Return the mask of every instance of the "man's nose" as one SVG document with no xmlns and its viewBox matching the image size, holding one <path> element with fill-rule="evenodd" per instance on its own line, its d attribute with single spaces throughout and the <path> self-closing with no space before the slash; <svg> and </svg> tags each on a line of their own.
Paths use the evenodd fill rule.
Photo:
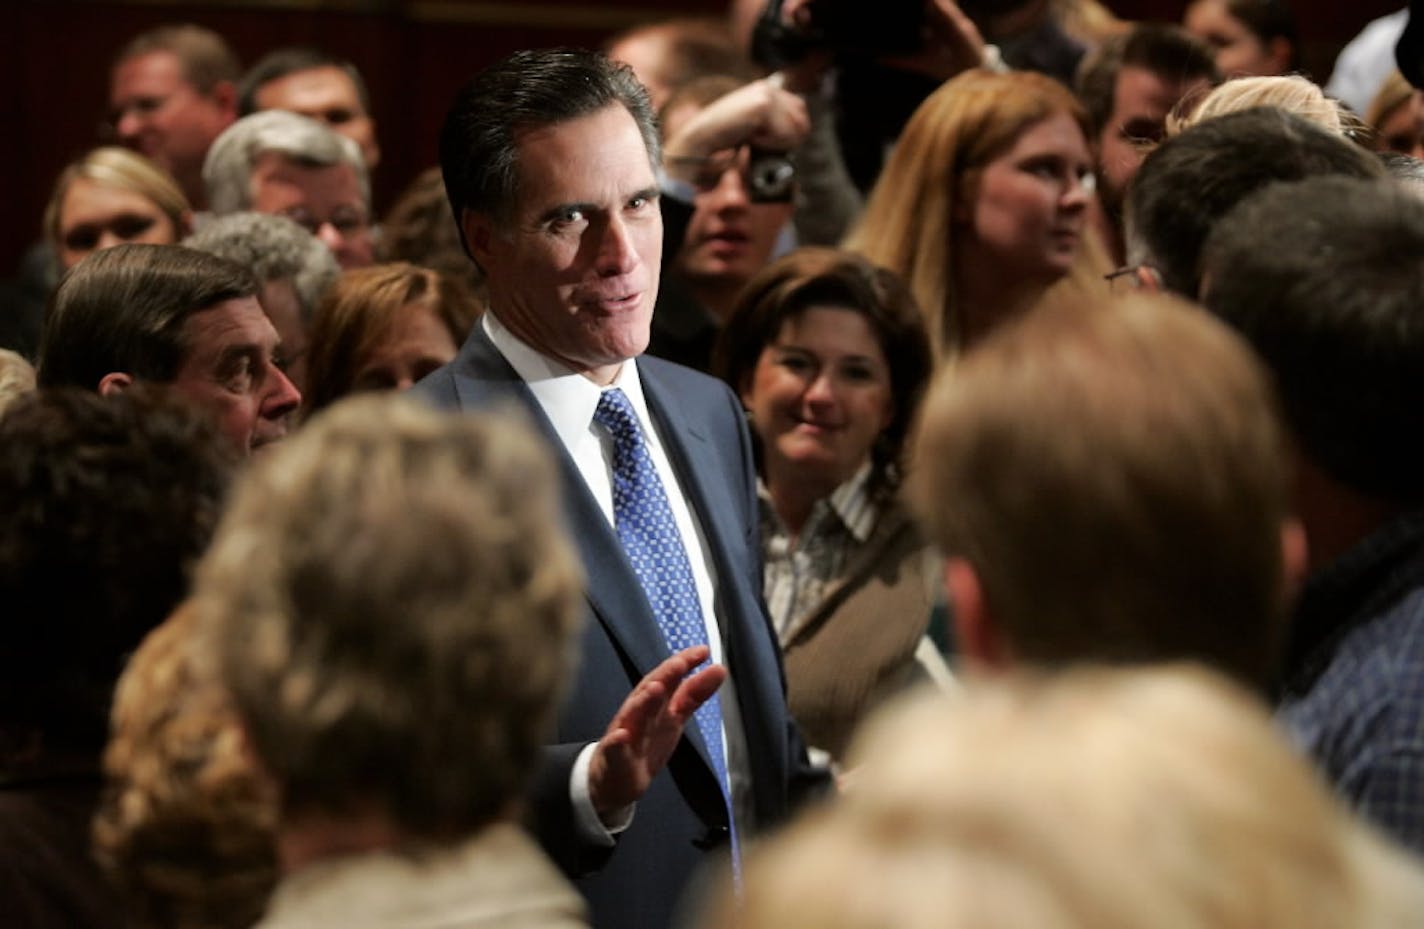
<svg viewBox="0 0 1424 929">
<path fill-rule="evenodd" d="M 614 275 L 628 273 L 636 267 L 640 258 L 632 240 L 632 232 L 623 218 L 615 216 L 608 223 L 602 234 L 597 259 L 597 267 L 599 272 L 606 275 Z"/>
<path fill-rule="evenodd" d="M 143 118 L 135 108 L 130 108 L 123 111 L 119 116 L 114 125 L 115 133 L 121 142 L 130 143 L 138 137 L 144 122 Z"/>
<path fill-rule="evenodd" d="M 713 203 L 718 211 L 733 209 L 745 209 L 751 204 L 745 178 L 739 169 L 730 168 L 721 175 L 717 184 L 711 191 Z"/>
<path fill-rule="evenodd" d="M 331 221 L 323 221 L 318 225 L 315 236 L 335 254 L 344 244 L 345 238 Z"/>
<path fill-rule="evenodd" d="M 279 419 L 295 410 L 301 402 L 301 393 L 283 371 L 274 368 L 272 375 L 272 389 L 264 399 L 261 410 L 262 417 L 269 419 Z"/>
</svg>

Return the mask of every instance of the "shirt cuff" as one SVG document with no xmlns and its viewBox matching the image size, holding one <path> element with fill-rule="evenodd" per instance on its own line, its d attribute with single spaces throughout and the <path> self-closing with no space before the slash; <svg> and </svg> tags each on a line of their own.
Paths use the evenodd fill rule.
<svg viewBox="0 0 1424 929">
<path fill-rule="evenodd" d="M 594 808 L 589 788 L 589 771 L 596 743 L 588 743 L 578 755 L 572 768 L 570 779 L 570 791 L 576 824 L 581 837 L 587 841 L 603 847 L 612 847 L 615 843 L 615 837 L 630 827 L 637 804 L 630 804 L 611 815 L 612 822 L 605 823 Z"/>
</svg>

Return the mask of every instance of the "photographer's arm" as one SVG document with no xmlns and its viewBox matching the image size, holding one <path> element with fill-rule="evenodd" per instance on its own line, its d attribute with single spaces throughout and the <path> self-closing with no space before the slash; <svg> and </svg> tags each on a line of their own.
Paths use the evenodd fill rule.
<svg viewBox="0 0 1424 929">
<path fill-rule="evenodd" d="M 947 80 L 969 69 L 979 67 L 997 71 L 1006 69 L 995 47 L 986 43 L 978 27 L 954 0 L 925 0 L 925 44 L 923 50 L 916 54 L 885 59 L 885 64 L 924 74 L 942 81 Z"/>
<path fill-rule="evenodd" d="M 744 144 L 775 151 L 792 151 L 801 145 L 812 128 L 805 101 L 779 86 L 778 81 L 768 78 L 751 82 L 717 99 L 690 117 L 664 144 L 665 170 L 672 177 L 689 182 L 695 180 L 698 162 L 718 152 Z"/>
</svg>

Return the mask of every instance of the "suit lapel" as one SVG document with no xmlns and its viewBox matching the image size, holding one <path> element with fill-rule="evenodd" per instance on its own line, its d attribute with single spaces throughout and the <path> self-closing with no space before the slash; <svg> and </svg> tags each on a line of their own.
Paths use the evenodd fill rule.
<svg viewBox="0 0 1424 929">
<path fill-rule="evenodd" d="M 453 377 L 462 410 L 515 408 L 538 428 L 557 458 L 562 480 L 564 509 L 569 531 L 586 572 L 585 597 L 595 618 L 641 676 L 645 675 L 671 654 L 643 590 L 626 559 L 618 537 L 528 387 L 489 340 L 478 324 L 463 349 Z M 681 442 L 694 440 L 695 431 L 670 424 L 665 416 L 658 421 L 660 433 L 667 438 L 674 429 L 683 439 L 666 444 L 680 447 L 672 459 L 682 481 L 690 471 L 680 450 Z M 684 731 L 710 770 L 707 750 L 696 726 L 690 724 Z"/>
<path fill-rule="evenodd" d="M 718 619 L 722 635 L 724 663 L 734 675 L 740 715 L 749 741 L 759 723 L 754 714 L 756 688 L 749 676 L 753 670 L 749 662 L 736 660 L 738 655 L 748 652 L 739 634 L 745 624 L 735 618 L 744 611 L 741 605 L 730 601 L 738 596 L 739 587 L 728 574 L 741 570 L 742 561 L 733 546 L 744 543 L 738 531 L 739 524 L 734 515 L 740 508 L 729 495 L 726 477 L 709 473 L 709 437 L 703 422 L 680 407 L 677 392 L 661 381 L 656 371 L 645 365 L 639 368 L 645 397 L 666 451 L 710 551 L 716 574 L 714 580 L 722 606 Z M 710 771 L 707 752 L 696 726 L 689 725 L 686 730 Z"/>
</svg>

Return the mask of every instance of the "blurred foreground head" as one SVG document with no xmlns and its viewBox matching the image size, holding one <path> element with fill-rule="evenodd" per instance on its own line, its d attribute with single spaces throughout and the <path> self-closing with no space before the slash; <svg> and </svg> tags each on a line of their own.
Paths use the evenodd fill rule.
<svg viewBox="0 0 1424 929">
<path fill-rule="evenodd" d="M 569 675 L 581 580 L 569 544 L 562 538 L 552 463 L 528 429 L 500 417 L 445 416 L 393 395 L 349 398 L 312 421 L 277 454 L 253 468 L 241 483 L 199 574 L 195 600 L 219 677 L 229 692 L 258 762 L 280 791 L 280 830 L 302 819 L 333 821 L 376 813 L 409 842 L 451 843 L 514 813 L 562 683 Z"/>
<path fill-rule="evenodd" d="M 1287 462 L 1267 374 L 1242 339 L 1197 307 L 1165 297 L 1136 295 L 1112 301 L 1069 300 L 1039 308 L 942 370 L 925 397 L 908 480 L 911 500 L 927 534 L 946 557 L 946 579 L 962 646 L 969 657 L 989 666 L 1020 664 L 1059 666 L 1083 661 L 1123 663 L 1196 659 L 1262 687 L 1273 673 L 1283 624 L 1286 568 L 1299 560 L 1299 530 L 1286 522 Z"/>
<path fill-rule="evenodd" d="M 748 860 L 740 903 L 726 906 L 709 924 L 720 929 L 767 929 L 791 925 L 831 929 L 1023 929 L 1314 929 L 1400 926 L 1421 904 L 1424 888 L 1415 862 L 1374 835 L 1335 801 L 1273 727 L 1265 711 L 1249 696 L 1202 669 L 1181 666 L 1157 671 L 1082 670 L 1044 679 L 1012 678 L 982 683 L 951 699 L 936 695 L 895 708 L 867 727 L 851 755 L 861 763 L 841 804 L 811 816 Z"/>
</svg>

